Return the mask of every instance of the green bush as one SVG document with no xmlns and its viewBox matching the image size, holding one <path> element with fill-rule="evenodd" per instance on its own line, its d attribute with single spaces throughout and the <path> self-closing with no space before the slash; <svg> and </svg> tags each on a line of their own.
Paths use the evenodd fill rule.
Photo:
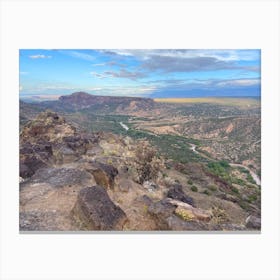
<svg viewBox="0 0 280 280">
<path fill-rule="evenodd" d="M 251 184 L 255 184 L 255 182 L 253 178 L 250 173 L 248 175 L 247 173 L 247 178 L 246 178 L 248 182 L 253 183 Z"/>
<path fill-rule="evenodd" d="M 188 184 L 193 185 L 193 182 L 190 178 L 187 182 Z"/>
<path fill-rule="evenodd" d="M 239 191 L 236 187 L 232 187 L 231 190 L 233 192 L 237 194 L 239 193 Z"/>
<path fill-rule="evenodd" d="M 204 190 L 203 193 L 203 194 L 210 195 L 211 194 L 208 190 Z"/>
<path fill-rule="evenodd" d="M 212 191 L 217 191 L 217 187 L 214 185 L 209 185 L 209 187 L 208 188 Z"/>
<path fill-rule="evenodd" d="M 198 188 L 197 187 L 193 185 L 191 188 L 191 189 L 193 192 L 197 192 L 198 190 Z"/>
</svg>

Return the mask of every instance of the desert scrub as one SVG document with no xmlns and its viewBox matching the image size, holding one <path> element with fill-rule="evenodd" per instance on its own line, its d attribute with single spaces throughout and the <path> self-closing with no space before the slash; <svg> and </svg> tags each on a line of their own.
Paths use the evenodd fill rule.
<svg viewBox="0 0 280 280">
<path fill-rule="evenodd" d="M 235 187 L 231 187 L 231 191 L 236 194 L 239 194 L 239 190 Z"/>
<path fill-rule="evenodd" d="M 212 221 L 214 221 L 216 223 L 220 224 L 229 222 L 229 217 L 225 211 L 225 210 L 217 206 L 213 206 L 212 209 Z"/>
<path fill-rule="evenodd" d="M 192 186 L 191 189 L 193 192 L 197 192 L 198 190 L 198 188 L 196 186 Z"/>
<path fill-rule="evenodd" d="M 144 205 L 143 208 L 144 213 L 148 213 L 148 206 L 146 205 Z"/>
<path fill-rule="evenodd" d="M 257 195 L 255 194 L 251 194 L 250 196 L 249 194 L 248 201 L 250 203 L 251 203 L 257 200 Z"/>
<path fill-rule="evenodd" d="M 145 141 L 141 141 L 138 146 L 135 155 L 135 160 L 134 164 L 136 168 L 138 176 L 136 180 L 137 180 L 137 182 L 141 184 L 145 181 L 151 180 L 155 180 L 159 177 L 159 173 L 162 168 L 163 168 L 164 164 L 163 160 L 157 156 L 157 150 L 147 142 Z"/>
<path fill-rule="evenodd" d="M 195 217 L 191 211 L 189 210 L 184 209 L 179 207 L 177 207 L 175 211 L 175 214 L 182 219 L 186 221 L 192 221 Z"/>
<path fill-rule="evenodd" d="M 204 189 L 203 194 L 209 195 L 207 196 L 211 195 L 211 192 L 209 190 L 205 190 Z"/>
<path fill-rule="evenodd" d="M 217 191 L 217 187 L 214 185 L 210 185 L 208 186 L 209 190 L 210 190 L 214 192 L 215 191 Z"/>
<path fill-rule="evenodd" d="M 190 185 L 193 185 L 193 181 L 190 179 L 186 182 Z"/>
</svg>

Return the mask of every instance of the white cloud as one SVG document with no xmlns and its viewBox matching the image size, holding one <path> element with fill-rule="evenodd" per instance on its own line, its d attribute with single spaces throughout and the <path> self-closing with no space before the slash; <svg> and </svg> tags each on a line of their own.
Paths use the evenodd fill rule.
<svg viewBox="0 0 280 280">
<path fill-rule="evenodd" d="M 106 78 L 110 78 L 112 76 L 110 75 L 106 75 L 102 73 L 94 72 L 90 72 L 91 75 L 98 78 L 102 79 Z"/>
<path fill-rule="evenodd" d="M 138 59 L 146 60 L 153 56 L 157 56 L 179 58 L 183 58 L 204 57 L 211 57 L 223 61 L 232 61 L 245 60 L 247 61 L 260 59 L 260 54 L 259 50 L 249 50 L 243 49 L 245 50 L 219 49 L 175 49 L 114 49 L 110 50 L 101 50 L 104 52 L 110 54 L 114 54 L 122 56 L 132 56 L 140 58 Z"/>
<path fill-rule="evenodd" d="M 258 79 L 239 79 L 235 80 L 230 80 L 224 81 L 217 83 L 217 86 L 247 86 L 251 86 L 260 84 L 260 80 Z"/>
<path fill-rule="evenodd" d="M 75 58 L 76 58 L 89 61 L 94 61 L 96 59 L 95 56 L 93 56 L 89 54 L 78 51 L 64 50 L 62 50 L 58 52 L 74 57 Z"/>
<path fill-rule="evenodd" d="M 25 75 L 30 74 L 28 72 L 20 71 L 20 75 Z"/>
<path fill-rule="evenodd" d="M 22 92 L 23 88 L 20 84 L 19 89 L 20 92 L 21 90 Z"/>
<path fill-rule="evenodd" d="M 30 55 L 29 58 L 34 59 L 41 59 L 52 58 L 52 56 L 48 56 L 40 54 L 36 54 L 38 55 Z"/>
<path fill-rule="evenodd" d="M 108 64 L 104 63 L 99 63 L 95 64 L 93 64 L 91 65 L 97 67 L 102 66 L 106 66 Z"/>
</svg>

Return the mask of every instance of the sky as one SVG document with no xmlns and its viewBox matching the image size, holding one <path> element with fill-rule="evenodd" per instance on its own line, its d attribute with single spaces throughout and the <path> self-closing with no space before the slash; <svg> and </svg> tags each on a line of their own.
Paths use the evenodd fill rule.
<svg viewBox="0 0 280 280">
<path fill-rule="evenodd" d="M 260 84 L 261 80 L 260 63 L 261 55 L 260 50 L 248 49 L 237 50 L 191 49 L 92 49 L 85 50 L 81 49 L 56 49 L 52 50 L 36 49 L 21 49 L 19 53 L 20 80 L 19 89 L 21 98 L 33 96 L 51 97 L 70 94 L 77 91 L 82 91 L 97 95 L 124 96 L 133 96 L 157 98 L 193 97 L 208 96 L 260 96 Z"/>
</svg>

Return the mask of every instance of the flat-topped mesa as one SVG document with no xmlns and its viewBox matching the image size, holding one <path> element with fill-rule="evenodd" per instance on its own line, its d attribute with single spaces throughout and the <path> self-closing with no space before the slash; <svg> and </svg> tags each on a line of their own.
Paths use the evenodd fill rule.
<svg viewBox="0 0 280 280">
<path fill-rule="evenodd" d="M 59 105 L 66 108 L 69 110 L 76 110 L 90 107 L 95 105 L 95 110 L 99 106 L 106 107 L 104 106 L 109 106 L 112 111 L 117 110 L 121 110 L 125 109 L 130 110 L 147 110 L 153 108 L 155 104 L 154 100 L 149 98 L 136 97 L 120 96 L 105 96 L 95 95 L 89 94 L 85 92 L 76 92 L 69 95 L 65 95 L 60 97 L 58 101 L 57 101 Z M 56 101 L 52 102 L 55 106 Z"/>
<path fill-rule="evenodd" d="M 64 101 L 68 102 L 69 101 L 75 102 L 88 100 L 92 100 L 94 97 L 94 96 L 85 92 L 75 92 L 70 95 L 66 95 L 62 96 L 59 97 L 59 100 L 64 102 Z"/>
</svg>

